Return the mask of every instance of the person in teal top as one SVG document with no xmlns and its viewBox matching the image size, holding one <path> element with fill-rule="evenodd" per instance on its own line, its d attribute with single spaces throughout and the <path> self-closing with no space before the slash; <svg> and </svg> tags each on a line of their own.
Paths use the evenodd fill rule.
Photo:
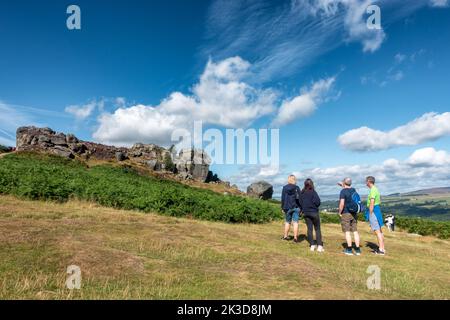
<svg viewBox="0 0 450 320">
<path fill-rule="evenodd" d="M 366 179 L 366 185 L 370 190 L 367 201 L 367 206 L 365 215 L 366 221 L 369 221 L 371 229 L 374 231 L 377 237 L 378 241 L 379 248 L 374 253 L 381 255 L 385 255 L 384 236 L 382 230 L 384 223 L 380 205 L 381 205 L 381 197 L 378 189 L 375 185 L 375 178 L 372 176 L 368 176 Z"/>
</svg>

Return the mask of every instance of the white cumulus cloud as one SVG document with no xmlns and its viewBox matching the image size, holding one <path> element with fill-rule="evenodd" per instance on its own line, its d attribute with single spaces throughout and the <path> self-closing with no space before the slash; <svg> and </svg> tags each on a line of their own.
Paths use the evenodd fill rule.
<svg viewBox="0 0 450 320">
<path fill-rule="evenodd" d="M 326 100 L 326 94 L 330 89 L 335 81 L 335 77 L 317 81 L 310 88 L 302 90 L 300 95 L 280 103 L 281 98 L 279 92 L 271 88 L 258 88 L 245 81 L 250 72 L 251 64 L 239 57 L 233 57 L 217 62 L 209 61 L 200 77 L 199 81 L 192 88 L 190 94 L 174 92 L 155 106 L 138 104 L 130 107 L 122 106 L 111 113 L 105 112 L 98 117 L 98 126 L 92 137 L 99 142 L 118 145 L 128 145 L 138 141 L 158 143 L 166 146 L 174 142 L 170 140 L 173 132 L 179 129 L 184 129 L 192 132 L 193 121 L 202 121 L 204 125 L 214 125 L 230 128 L 242 128 L 250 126 L 254 121 L 265 116 L 272 116 L 279 110 L 276 120 L 280 125 L 296 119 L 303 115 L 310 114 L 317 108 L 318 104 Z"/>
<path fill-rule="evenodd" d="M 417 150 L 408 158 L 407 163 L 413 166 L 437 166 L 450 165 L 450 154 L 443 150 L 436 150 L 430 147 L 429 148 L 425 148 Z"/>
<path fill-rule="evenodd" d="M 381 131 L 366 127 L 357 128 L 346 132 L 338 137 L 338 141 L 343 148 L 354 151 L 375 151 L 388 149 L 400 146 L 410 146 L 434 140 L 450 134 L 450 111 L 443 113 L 427 113 L 420 117 L 404 125 L 398 127 L 389 131 Z"/>
<path fill-rule="evenodd" d="M 173 131 L 177 129 L 191 129 L 194 120 L 199 120 L 206 124 L 217 125 L 227 127 L 244 127 L 250 125 L 254 120 L 274 112 L 276 108 L 277 93 L 270 89 L 259 89 L 252 86 L 243 80 L 249 71 L 250 63 L 238 57 L 233 57 L 217 62 L 209 61 L 197 84 L 193 85 L 191 94 L 184 94 L 180 92 L 174 92 L 156 106 L 138 105 L 128 107 L 121 107 L 112 113 L 103 113 L 99 118 L 99 125 L 93 136 L 97 140 L 101 142 L 126 145 L 138 141 L 150 141 L 155 143 L 168 144 Z"/>
<path fill-rule="evenodd" d="M 304 88 L 299 96 L 283 101 L 279 109 L 276 117 L 273 121 L 273 126 L 279 126 L 284 125 L 297 119 L 311 115 L 317 108 L 319 103 L 326 99 L 326 97 L 335 81 L 335 76 L 327 79 L 323 79 L 316 82 L 309 88 Z"/>
<path fill-rule="evenodd" d="M 337 193 L 338 191 L 335 186 L 337 181 L 347 176 L 352 177 L 356 187 L 361 188 L 365 188 L 364 183 L 365 177 L 371 175 L 376 177 L 378 183 L 385 193 L 394 192 L 404 192 L 423 188 L 447 186 L 450 178 L 450 155 L 447 151 L 439 150 L 432 148 L 423 148 L 416 151 L 405 160 L 392 159 L 388 159 L 379 164 L 366 165 L 362 164 L 358 165 L 345 165 L 327 168 L 316 168 L 298 171 L 294 173 L 303 179 L 309 177 L 315 180 L 316 184 L 321 187 L 323 191 Z"/>
</svg>

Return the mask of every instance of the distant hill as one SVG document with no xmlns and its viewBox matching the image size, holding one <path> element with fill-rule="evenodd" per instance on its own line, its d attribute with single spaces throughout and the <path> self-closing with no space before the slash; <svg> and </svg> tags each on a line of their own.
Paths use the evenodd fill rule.
<svg viewBox="0 0 450 320">
<path fill-rule="evenodd" d="M 418 190 L 404 193 L 394 193 L 389 195 L 390 197 L 409 196 L 431 195 L 445 194 L 450 193 L 450 187 L 443 187 L 439 188 L 434 188 Z"/>
</svg>

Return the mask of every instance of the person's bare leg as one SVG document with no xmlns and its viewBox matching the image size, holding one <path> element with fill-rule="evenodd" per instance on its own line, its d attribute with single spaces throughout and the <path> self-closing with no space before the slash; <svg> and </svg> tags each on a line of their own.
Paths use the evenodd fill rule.
<svg viewBox="0 0 450 320">
<path fill-rule="evenodd" d="M 287 238 L 289 234 L 290 228 L 290 223 L 285 223 L 284 233 L 284 237 Z"/>
<path fill-rule="evenodd" d="M 299 227 L 298 223 L 294 222 L 293 224 L 294 228 L 294 239 L 298 239 Z"/>
<path fill-rule="evenodd" d="M 353 233 L 354 235 L 355 244 L 358 249 L 360 246 L 360 239 L 359 234 L 357 231 Z"/>
<path fill-rule="evenodd" d="M 379 246 L 379 250 L 384 252 L 385 251 L 384 244 L 384 236 L 382 232 L 380 231 L 382 230 L 376 230 L 375 232 L 377 236 Z"/>
<path fill-rule="evenodd" d="M 348 248 L 350 248 L 351 250 L 352 246 L 352 240 L 351 233 L 349 232 L 345 232 L 345 235 Z"/>
</svg>

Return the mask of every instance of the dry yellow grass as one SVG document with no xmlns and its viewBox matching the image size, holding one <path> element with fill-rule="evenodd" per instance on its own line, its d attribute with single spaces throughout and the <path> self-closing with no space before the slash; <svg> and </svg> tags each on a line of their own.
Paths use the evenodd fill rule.
<svg viewBox="0 0 450 320">
<path fill-rule="evenodd" d="M 450 242 L 430 237 L 416 237 L 400 232 L 386 235 L 388 255 L 384 257 L 372 255 L 365 246 L 362 257 L 349 257 L 341 254 L 343 239 L 339 225 L 323 225 L 326 253 L 310 253 L 305 241 L 299 244 L 288 243 L 280 240 L 281 223 L 258 225 L 239 224 L 235 225 L 176 218 L 105 208 L 90 203 L 74 201 L 65 204 L 25 201 L 9 196 L 0 196 L 0 299 L 176 299 L 180 298 L 203 299 L 393 299 L 450 299 Z M 73 264 L 80 266 L 82 273 L 82 289 L 72 291 L 65 287 L 66 267 Z M 382 290 L 368 290 L 366 286 L 368 265 L 379 265 L 382 273 Z M 365 224 L 361 224 L 363 245 L 376 240 Z M 302 224 L 302 234 L 306 230 Z"/>
</svg>

